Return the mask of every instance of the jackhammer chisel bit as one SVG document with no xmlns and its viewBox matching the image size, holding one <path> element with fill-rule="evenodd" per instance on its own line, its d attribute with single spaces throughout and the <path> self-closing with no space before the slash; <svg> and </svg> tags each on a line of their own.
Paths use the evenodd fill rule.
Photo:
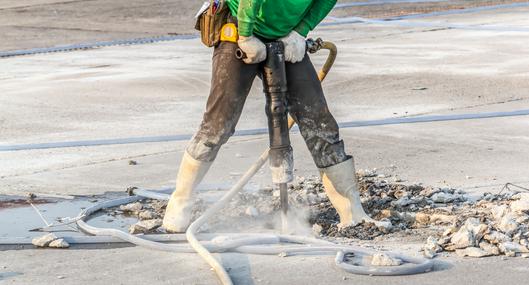
<svg viewBox="0 0 529 285">
<path fill-rule="evenodd" d="M 269 162 L 272 174 L 273 183 L 279 186 L 282 212 L 282 228 L 284 232 L 287 230 L 288 190 L 287 184 L 293 180 L 293 156 L 289 136 L 287 105 L 287 85 L 283 43 L 279 41 L 266 43 L 267 54 L 267 58 L 264 64 L 262 78 L 265 96 L 266 96 L 266 112 L 268 120 L 269 138 L 270 139 Z"/>
</svg>

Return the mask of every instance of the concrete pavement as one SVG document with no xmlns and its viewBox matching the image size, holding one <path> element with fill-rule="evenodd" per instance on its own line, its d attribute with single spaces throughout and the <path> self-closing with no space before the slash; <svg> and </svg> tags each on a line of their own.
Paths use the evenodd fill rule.
<svg viewBox="0 0 529 285">
<path fill-rule="evenodd" d="M 494 25 L 528 27 L 527 7 L 462 15 L 439 16 L 408 21 L 441 23 L 441 28 L 432 28 L 379 24 L 356 24 L 322 27 L 312 34 L 337 43 L 339 50 L 337 63 L 324 84 L 330 107 L 338 121 L 365 120 L 428 114 L 451 114 L 517 110 L 529 108 L 528 32 L 518 32 L 442 29 L 442 23 L 456 23 L 466 25 Z M 30 143 L 192 133 L 198 126 L 207 95 L 209 82 L 210 50 L 201 46 L 198 39 L 127 47 L 111 47 L 94 50 L 2 59 L 0 74 L 0 144 Z M 499 191 L 507 181 L 529 186 L 529 116 L 343 129 L 341 133 L 349 152 L 355 155 L 358 168 L 378 168 L 408 181 L 437 186 L 451 185 L 476 194 L 485 191 Z M 8 152 L 0 152 L 0 195 L 23 195 L 28 192 L 74 195 L 89 195 L 122 190 L 131 185 L 152 188 L 172 185 L 185 142 L 168 142 Z M 0 284 L 141 284 L 149 282 L 175 284 L 212 284 L 216 277 L 196 255 L 177 255 L 138 248 L 114 248 L 110 249 L 91 249 L 2 251 L 0 257 Z M 344 284 L 348 283 L 377 284 L 454 284 L 477 283 L 488 284 L 521 282 L 527 275 L 528 259 L 492 258 L 474 260 L 443 257 L 437 259 L 439 271 L 419 276 L 382 278 L 347 275 L 335 268 L 331 257 L 271 257 L 224 254 L 220 257 L 233 270 L 229 272 L 242 284 Z M 236 180 L 267 145 L 267 136 L 233 137 L 222 150 L 205 183 L 228 184 Z M 238 129 L 260 128 L 266 125 L 259 81 L 255 82 Z M 299 135 L 293 137 L 297 175 L 306 176 L 318 173 Z M 413 253 L 419 248 L 420 242 L 410 237 L 378 245 Z M 269 173 L 265 168 L 252 182 L 258 187 L 269 185 Z M 321 53 L 313 58 L 318 67 L 325 57 Z M 128 165 L 130 159 L 138 160 L 138 165 Z"/>
</svg>

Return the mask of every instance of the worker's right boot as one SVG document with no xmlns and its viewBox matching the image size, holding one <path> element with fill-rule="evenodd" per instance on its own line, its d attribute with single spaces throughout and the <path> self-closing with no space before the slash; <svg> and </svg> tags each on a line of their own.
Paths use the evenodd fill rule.
<svg viewBox="0 0 529 285">
<path fill-rule="evenodd" d="M 192 198 L 194 188 L 199 184 L 211 166 L 212 162 L 205 162 L 197 160 L 190 155 L 186 151 L 183 156 L 177 177 L 176 186 L 175 190 L 172 194 L 168 203 L 163 221 L 163 227 L 169 232 L 185 232 L 190 223 L 191 218 Z"/>
</svg>

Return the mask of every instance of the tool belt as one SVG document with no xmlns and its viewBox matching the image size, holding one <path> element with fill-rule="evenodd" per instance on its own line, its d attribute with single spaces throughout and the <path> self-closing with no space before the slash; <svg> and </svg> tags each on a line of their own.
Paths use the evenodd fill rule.
<svg viewBox="0 0 529 285">
<path fill-rule="evenodd" d="M 195 29 L 199 30 L 201 35 L 201 39 L 202 43 L 208 47 L 212 47 L 217 45 L 221 41 L 221 37 L 223 26 L 227 23 L 232 21 L 232 19 L 229 8 L 224 0 L 209 0 L 209 6 L 207 2 L 206 2 L 199 11 L 196 17 Z"/>
</svg>

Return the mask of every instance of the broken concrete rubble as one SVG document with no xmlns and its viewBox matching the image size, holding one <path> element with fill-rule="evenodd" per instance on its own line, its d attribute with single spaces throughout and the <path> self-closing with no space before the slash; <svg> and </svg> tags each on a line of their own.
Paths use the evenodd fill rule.
<svg viewBox="0 0 529 285">
<path fill-rule="evenodd" d="M 478 200 L 475 205 L 461 211 L 463 215 L 457 218 L 460 225 L 456 231 L 449 229 L 445 230 L 442 236 L 449 236 L 450 240 L 446 244 L 442 243 L 444 250 L 455 251 L 458 255 L 463 256 L 482 257 L 487 256 L 504 254 L 508 256 L 515 256 L 520 253 L 524 253 L 528 250 L 527 245 L 529 245 L 526 221 L 529 220 L 529 216 L 524 212 L 523 203 L 518 204 L 515 211 L 512 207 L 513 203 L 522 200 L 521 195 L 495 195 L 488 193 Z M 464 217 L 469 214 L 475 217 Z"/>
<path fill-rule="evenodd" d="M 359 183 L 363 204 L 367 211 L 377 219 L 388 219 L 396 226 L 395 230 L 405 230 L 423 227 L 441 226 L 438 239 L 429 238 L 423 248 L 423 255 L 431 257 L 441 251 L 458 251 L 460 255 L 476 257 L 524 252 L 529 244 L 529 231 L 526 226 L 529 218 L 525 210 L 525 200 L 529 195 L 506 193 L 500 195 L 487 193 L 476 200 L 469 200 L 462 191 L 449 188 L 436 188 L 413 185 L 406 186 L 390 184 L 385 181 L 379 181 L 371 177 L 359 177 Z M 377 233 L 371 228 L 357 225 L 356 229 L 363 229 L 365 233 L 360 233 L 351 228 L 338 230 L 315 219 L 311 223 L 316 223 L 323 228 L 320 233 L 323 236 L 366 238 L 377 238 L 382 237 L 383 233 Z M 331 209 L 327 209 L 328 204 L 323 203 L 319 205 L 320 214 L 325 213 L 322 218 L 327 221 L 330 215 L 337 215 Z M 500 243 L 505 243 L 502 250 L 498 247 Z M 512 203 L 516 203 L 513 210 Z"/>
<path fill-rule="evenodd" d="M 423 237 L 426 242 L 421 251 L 424 256 L 433 258 L 439 253 L 445 251 L 454 252 L 461 256 L 480 257 L 506 254 L 510 255 L 524 253 L 529 243 L 529 231 L 527 224 L 529 217 L 520 205 L 514 211 L 511 204 L 526 198 L 522 195 L 515 195 L 511 193 L 495 194 L 486 193 L 482 197 L 469 199 L 462 191 L 450 188 L 438 188 L 415 185 L 392 184 L 378 176 L 374 170 L 367 175 L 358 177 L 361 200 L 366 212 L 375 219 L 389 221 L 393 226 L 391 230 L 378 227 L 374 224 L 365 222 L 345 227 L 338 227 L 339 216 L 326 195 L 320 180 L 316 177 L 296 177 L 297 183 L 289 188 L 289 205 L 293 212 L 300 211 L 308 214 L 308 226 L 312 228 L 313 234 L 325 239 L 344 239 L 381 240 L 396 235 L 412 235 L 417 238 Z M 210 221 L 210 227 L 214 228 L 216 224 L 225 226 L 227 219 L 246 219 L 248 224 L 277 218 L 280 207 L 278 191 L 270 188 L 258 191 L 240 193 L 221 213 L 221 218 Z M 154 206 L 157 201 L 146 200 L 140 210 L 153 211 L 157 218 L 163 217 L 165 204 Z M 145 233 L 156 230 L 158 223 L 152 227 L 137 223 L 130 228 L 133 233 Z M 198 216 L 207 206 L 200 200 L 194 207 L 194 217 Z M 128 209 L 135 210 L 141 208 L 133 202 Z M 276 226 L 266 222 L 263 226 L 271 228 Z M 242 225 L 246 223 L 230 223 Z M 144 216 L 143 212 L 136 213 Z"/>
</svg>

